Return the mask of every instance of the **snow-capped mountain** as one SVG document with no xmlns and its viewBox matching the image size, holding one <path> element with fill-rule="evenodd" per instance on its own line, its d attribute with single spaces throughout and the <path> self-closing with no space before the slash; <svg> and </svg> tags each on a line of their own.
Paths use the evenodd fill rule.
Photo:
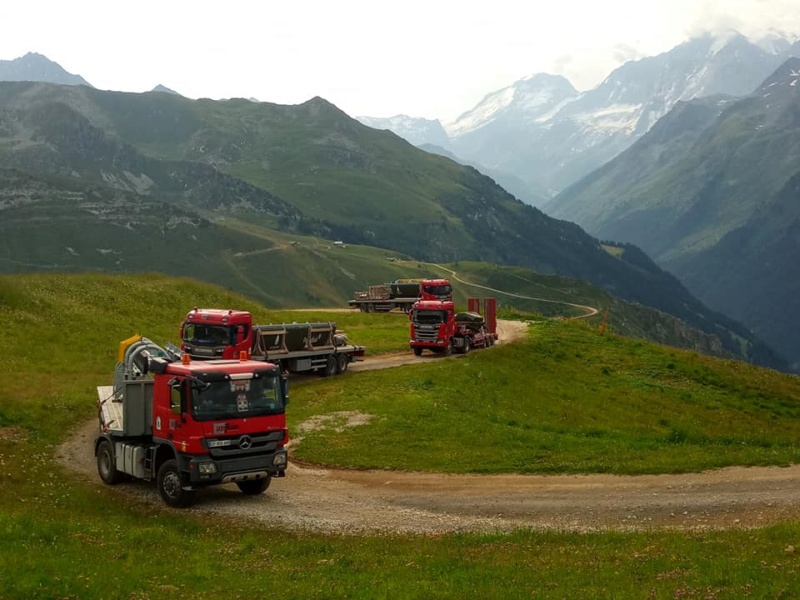
<svg viewBox="0 0 800 600">
<path fill-rule="evenodd" d="M 789 56 L 800 56 L 800 44 L 795 37 L 775 32 L 756 41 L 749 40 L 737 32 L 731 31 L 723 34 L 705 35 L 691 39 L 667 52 L 623 64 L 594 89 L 579 94 L 564 77 L 539 73 L 488 95 L 475 107 L 443 126 L 449 138 L 442 142 L 437 127 L 437 141 L 421 137 L 424 130 L 415 124 L 413 139 L 408 124 L 417 121 L 406 116 L 404 128 L 383 120 L 380 128 L 388 128 L 417 145 L 432 143 L 449 150 L 463 161 L 484 165 L 489 170 L 513 174 L 533 189 L 548 190 L 553 195 L 618 155 L 643 135 L 679 101 L 721 94 L 740 97 L 749 94 Z M 366 118 L 359 118 L 363 123 L 370 124 Z"/>
<path fill-rule="evenodd" d="M 594 89 L 567 99 L 544 117 L 539 110 L 530 110 L 524 103 L 515 101 L 505 107 L 502 117 L 486 120 L 484 114 L 494 109 L 491 97 L 447 127 L 452 134 L 452 149 L 459 155 L 494 168 L 514 173 L 531 185 L 538 184 L 555 191 L 563 189 L 619 154 L 645 133 L 679 101 L 719 94 L 742 96 L 750 93 L 796 48 L 788 40 L 772 38 L 769 44 L 756 45 L 736 32 L 720 36 L 707 35 L 690 40 L 660 55 L 626 63 L 615 70 Z M 524 79 L 511 87 L 519 90 L 528 83 Z M 465 122 L 482 124 L 477 127 L 459 125 Z"/>
<path fill-rule="evenodd" d="M 474 109 L 463 114 L 453 122 L 444 125 L 449 137 L 457 138 L 501 119 L 521 120 L 535 122 L 545 122 L 555 114 L 565 105 L 580 95 L 567 79 L 561 76 L 540 73 L 519 81 L 511 86 L 487 95 Z"/>
</svg>

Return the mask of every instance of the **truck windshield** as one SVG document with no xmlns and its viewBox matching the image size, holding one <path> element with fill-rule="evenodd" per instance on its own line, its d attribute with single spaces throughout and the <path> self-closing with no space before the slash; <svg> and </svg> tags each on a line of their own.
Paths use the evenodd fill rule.
<svg viewBox="0 0 800 600">
<path fill-rule="evenodd" d="M 257 379 L 234 380 L 213 382 L 205 389 L 193 389 L 192 400 L 192 416 L 199 421 L 245 418 L 285 413 L 285 407 L 282 399 L 279 375 L 264 375 Z"/>
<path fill-rule="evenodd" d="M 220 345 L 227 345 L 231 343 L 234 328 L 229 326 L 204 324 L 186 323 L 184 330 L 184 341 L 199 345 L 215 346 Z"/>
<path fill-rule="evenodd" d="M 449 298 L 452 294 L 452 287 L 449 285 L 426 285 L 424 288 L 425 293 L 438 298 L 447 297 Z"/>
<path fill-rule="evenodd" d="M 432 325 L 440 324 L 446 320 L 446 313 L 443 311 L 432 311 L 416 310 L 413 314 L 413 319 L 416 323 Z"/>
</svg>

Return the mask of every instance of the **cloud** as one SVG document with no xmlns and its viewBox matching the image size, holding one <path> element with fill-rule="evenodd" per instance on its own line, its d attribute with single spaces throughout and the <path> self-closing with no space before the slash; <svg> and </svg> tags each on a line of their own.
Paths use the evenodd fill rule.
<svg viewBox="0 0 800 600">
<path fill-rule="evenodd" d="M 614 46 L 611 54 L 614 60 L 620 64 L 622 64 L 626 62 L 643 58 L 646 55 L 638 48 L 628 44 L 622 43 Z"/>
</svg>

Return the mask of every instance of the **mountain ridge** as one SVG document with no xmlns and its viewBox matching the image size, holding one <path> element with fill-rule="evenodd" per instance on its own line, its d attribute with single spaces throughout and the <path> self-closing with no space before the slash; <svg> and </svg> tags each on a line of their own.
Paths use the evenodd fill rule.
<svg viewBox="0 0 800 600">
<path fill-rule="evenodd" d="M 12 60 L 0 60 L 0 81 L 37 81 L 65 85 L 84 85 L 92 87 L 83 77 L 68 72 L 59 65 L 43 55 L 33 52 L 29 52 L 23 56 Z"/>
</svg>

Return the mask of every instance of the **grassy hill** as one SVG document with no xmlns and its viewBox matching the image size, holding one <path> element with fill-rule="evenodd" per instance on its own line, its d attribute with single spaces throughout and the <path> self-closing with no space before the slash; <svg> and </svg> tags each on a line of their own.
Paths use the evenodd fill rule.
<svg viewBox="0 0 800 600">
<path fill-rule="evenodd" d="M 156 271 L 176 276 L 191 276 L 246 295 L 272 308 L 345 307 L 355 291 L 400 278 L 447 276 L 447 271 L 388 250 L 356 245 L 337 246 L 331 240 L 278 231 L 239 217 L 196 213 L 174 204 L 143 198 L 129 191 L 86 185 L 61 177 L 35 178 L 21 171 L 0 171 L 8 187 L 25 193 L 7 197 L 0 226 L 0 271 L 89 272 L 124 273 Z M 499 298 L 506 306 L 551 316 L 581 314 L 562 302 L 571 300 L 604 308 L 614 305 L 611 320 L 620 332 L 678 346 L 698 349 L 717 356 L 730 355 L 757 362 L 764 351 L 731 323 L 706 333 L 660 311 L 631 305 L 579 280 L 535 273 L 528 269 L 460 263 L 472 282 L 516 293 Z M 464 306 L 470 292 L 466 286 L 456 285 L 456 299 Z M 549 303 L 526 301 L 521 294 L 553 300 Z M 744 343 L 732 342 L 732 336 L 741 337 Z M 682 316 L 691 322 L 692 313 Z"/>
<path fill-rule="evenodd" d="M 293 394 L 292 425 L 316 416 L 357 411 L 373 417 L 359 427 L 320 429 L 307 432 L 292 453 L 302 460 L 354 468 L 379 468 L 482 473 L 552 473 L 556 472 L 629 474 L 698 471 L 732 465 L 788 464 L 800 461 L 800 380 L 754 368 L 606 334 L 577 322 L 539 321 L 530 328 L 529 340 L 471 356 L 457 364 L 439 362 L 361 374 L 345 387 L 334 381 L 320 381 Z M 414 443 L 402 443 L 413 430 Z M 370 452 L 355 452 L 355 448 L 370 448 Z"/>
<path fill-rule="evenodd" d="M 644 589 L 653 596 L 779 597 L 800 584 L 796 562 L 786 550 L 800 535 L 796 522 L 757 530 L 570 534 L 554 532 L 499 534 L 341 536 L 281 531 L 191 511 L 176 512 L 69 474 L 53 457 L 57 446 L 75 427 L 95 417 L 94 388 L 111 380 L 118 341 L 137 331 L 159 342 L 176 339 L 178 325 L 188 306 L 233 306 L 253 310 L 259 320 L 281 320 L 292 313 L 272 312 L 246 298 L 191 280 L 157 276 L 37 275 L 0 276 L 0 317 L 7 326 L 0 352 L 5 374 L 0 384 L 0 598 L 251 598 L 270 588 L 289 598 L 438 598 L 539 596 L 641 598 Z M 358 465 L 374 454 L 399 467 L 412 457 L 420 469 L 453 471 L 650 472 L 694 470 L 725 464 L 786 464 L 800 456 L 800 384 L 797 377 L 606 335 L 579 323 L 538 322 L 528 341 L 437 364 L 395 368 L 381 373 L 351 373 L 331 381 L 312 379 L 294 383 L 288 418 L 293 427 L 308 416 L 331 412 L 357 402 L 357 410 L 385 416 L 383 423 L 334 437 L 325 429 L 299 443 L 300 456 L 320 461 L 323 443 L 332 452 L 325 462 Z M 363 319 L 379 317 L 385 335 L 405 329 L 402 317 L 338 313 L 349 331 Z M 390 447 L 381 436 L 398 437 L 412 420 L 426 454 L 402 444 Z M 455 435 L 480 423 L 487 439 L 465 453 Z M 403 401 L 387 404 L 382 389 L 398 390 Z M 484 458 L 486 468 L 474 465 L 473 453 Z M 462 394 L 466 382 L 481 394 Z"/>
</svg>

